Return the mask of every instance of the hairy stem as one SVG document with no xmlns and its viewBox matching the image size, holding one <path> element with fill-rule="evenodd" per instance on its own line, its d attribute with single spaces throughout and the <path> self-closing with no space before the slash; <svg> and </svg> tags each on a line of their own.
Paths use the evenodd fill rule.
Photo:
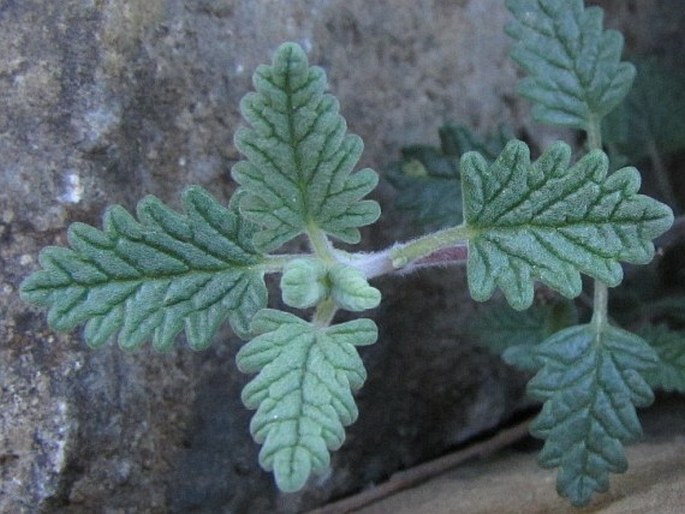
<svg viewBox="0 0 685 514">
<path fill-rule="evenodd" d="M 607 285 L 595 279 L 594 284 L 593 313 L 591 323 L 595 328 L 596 332 L 600 332 L 604 326 L 608 323 L 608 289 Z"/>
<path fill-rule="evenodd" d="M 593 313 L 591 323 L 598 334 L 608 322 L 608 286 L 599 280 L 594 280 Z M 587 139 L 589 150 L 602 149 L 601 118 L 593 118 L 588 125 L 587 132 Z"/>
<path fill-rule="evenodd" d="M 318 257 L 328 264 L 335 262 L 334 250 L 324 231 L 323 231 L 317 226 L 311 223 L 306 232 L 309 239 L 312 249 L 317 257 Z"/>
<path fill-rule="evenodd" d="M 330 325 L 334 317 L 337 310 L 337 305 L 331 298 L 327 298 L 318 304 L 312 319 L 313 324 L 319 327 L 326 327 Z"/>
<path fill-rule="evenodd" d="M 394 263 L 395 253 L 402 245 L 371 253 L 359 253 L 353 254 L 345 252 L 337 252 L 336 257 L 339 262 L 359 269 L 369 279 L 388 274 L 400 272 L 409 273 L 421 268 L 457 264 L 455 265 L 465 264 L 468 256 L 468 247 L 464 242 L 454 245 L 440 248 L 429 254 L 408 263 L 403 267 L 398 269 Z"/>
<path fill-rule="evenodd" d="M 456 252 L 465 259 L 466 255 L 466 243 L 473 235 L 473 229 L 464 224 L 458 226 L 445 229 L 439 231 L 419 238 L 410 242 L 396 246 L 391 250 L 390 255 L 394 269 L 410 268 L 411 264 L 422 265 L 421 260 L 425 259 L 423 265 L 437 264 L 441 264 L 445 262 L 430 262 L 429 256 L 435 256 L 439 261 L 438 252 L 450 248 L 461 248 Z"/>
</svg>

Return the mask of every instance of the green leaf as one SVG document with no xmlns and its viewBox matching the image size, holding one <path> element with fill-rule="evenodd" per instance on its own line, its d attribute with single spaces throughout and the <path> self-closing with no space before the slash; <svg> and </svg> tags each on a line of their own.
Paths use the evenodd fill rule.
<svg viewBox="0 0 685 514">
<path fill-rule="evenodd" d="M 487 309 L 475 322 L 472 329 L 481 344 L 493 353 L 501 355 L 504 361 L 508 364 L 524 370 L 536 371 L 539 367 L 532 357 L 533 347 L 542 342 L 553 334 L 562 329 L 577 323 L 578 319 L 577 309 L 572 301 L 556 299 L 548 303 L 537 303 L 523 311 L 514 310 L 505 303 L 496 304 Z"/>
<path fill-rule="evenodd" d="M 685 150 L 685 71 L 681 68 L 670 68 L 655 60 L 647 60 L 638 63 L 636 80 L 634 86 L 625 100 L 619 107 L 603 120 L 603 139 L 606 145 L 634 161 L 650 156 L 655 151 L 657 155 L 677 152 Z"/>
<path fill-rule="evenodd" d="M 441 148 L 423 145 L 413 145 L 402 149 L 402 161 L 392 164 L 386 175 L 391 184 L 398 190 L 396 206 L 411 213 L 420 226 L 443 227 L 457 225 L 462 222 L 462 210 L 461 187 L 459 176 L 459 156 L 468 151 L 480 151 L 486 158 L 494 160 L 508 140 L 507 132 L 504 128 L 481 139 L 464 126 L 453 124 L 448 124 L 440 128 Z"/>
<path fill-rule="evenodd" d="M 603 10 L 598 7 L 584 8 L 582 0 L 507 0 L 506 5 L 516 19 L 506 27 L 507 33 L 517 41 L 511 53 L 512 58 L 531 75 L 520 81 L 518 92 L 535 103 L 532 113 L 536 120 L 546 123 L 577 128 L 586 130 L 618 105 L 628 93 L 635 76 L 635 69 L 630 63 L 620 62 L 623 45 L 623 39 L 620 33 L 612 30 L 603 30 Z"/>
<path fill-rule="evenodd" d="M 291 492 L 301 489 L 311 473 L 320 473 L 328 467 L 330 459 L 329 450 L 339 449 L 344 439 L 344 427 L 355 421 L 358 411 L 351 392 L 360 388 L 366 377 L 364 366 L 354 347 L 372 344 L 377 339 L 377 328 L 370 319 L 360 319 L 328 327 L 318 327 L 288 313 L 266 309 L 259 312 L 253 320 L 252 329 L 257 336 L 240 349 L 237 356 L 237 365 L 243 373 L 260 373 L 245 386 L 242 395 L 243 401 L 248 408 L 257 410 L 251 421 L 250 428 L 255 441 L 263 445 L 259 457 L 260 464 L 265 470 L 274 472 L 277 485 L 282 491 Z"/>
<path fill-rule="evenodd" d="M 360 200 L 376 186 L 379 177 L 369 168 L 352 174 L 363 148 L 362 140 L 354 135 L 346 135 L 346 122 L 340 114 L 338 100 L 325 92 L 327 86 L 325 73 L 320 67 L 309 67 L 305 52 L 295 43 L 287 43 L 277 49 L 272 66 L 260 65 L 253 77 L 256 92 L 246 95 L 241 102 L 241 113 L 250 126 L 240 128 L 235 135 L 235 145 L 248 158 L 233 166 L 232 175 L 246 193 L 240 203 L 240 211 L 264 229 L 255 235 L 255 243 L 265 251 L 272 250 L 314 226 L 345 242 L 356 243 L 360 238 L 358 227 L 373 223 L 381 212 L 376 201 Z"/>
<path fill-rule="evenodd" d="M 284 268 L 280 283 L 284 303 L 292 307 L 303 309 L 315 306 L 329 294 L 328 268 L 320 259 L 312 258 L 297 258 L 289 262 Z"/>
<path fill-rule="evenodd" d="M 184 194 L 185 215 L 175 213 L 154 196 L 148 196 L 137 205 L 138 222 L 120 206 L 111 207 L 105 215 L 103 231 L 81 223 L 71 224 L 67 237 L 71 248 L 49 247 L 40 253 L 41 270 L 30 275 L 21 286 L 22 297 L 28 302 L 49 307 L 48 322 L 56 330 L 67 331 L 86 321 L 85 338 L 90 346 L 99 346 L 116 336 L 122 348 L 133 348 L 150 339 L 158 350 L 168 349 L 183 329 L 192 348 L 199 349 L 207 347 L 221 323 L 228 319 L 236 332 L 243 337 L 249 333 L 249 323 L 253 315 L 266 305 L 267 295 L 261 267 L 263 256 L 253 248 L 251 241 L 255 228 L 234 212 L 223 207 L 203 189 L 191 186 Z"/>
<path fill-rule="evenodd" d="M 301 309 L 312 307 L 330 296 L 340 308 L 356 312 L 377 307 L 381 299 L 381 294 L 379 290 L 369 285 L 363 272 L 355 268 L 341 264 L 335 264 L 329 267 L 322 261 L 316 258 L 297 258 L 289 262 L 284 268 L 281 283 L 284 304 Z"/>
<path fill-rule="evenodd" d="M 673 331 L 663 324 L 656 326 L 650 326 L 643 330 L 640 334 L 657 353 L 659 360 L 659 366 L 646 375 L 647 380 L 653 388 L 659 388 L 669 392 L 685 393 L 685 331 Z"/>
<path fill-rule="evenodd" d="M 369 285 L 364 274 L 358 269 L 340 264 L 337 264 L 330 269 L 329 275 L 331 283 L 331 296 L 338 306 L 343 309 L 356 312 L 374 308 L 378 306 L 381 300 L 381 294 L 379 290 Z"/>
<path fill-rule="evenodd" d="M 603 282 L 612 287 L 620 283 L 623 275 L 619 261 L 641 264 L 649 262 L 655 253 L 651 240 L 668 230 L 674 220 L 670 207 L 638 193 L 640 176 L 635 168 L 624 168 L 607 177 L 608 161 L 606 155 L 599 150 L 589 153 L 570 168 L 571 148 L 562 142 L 555 143 L 536 161 L 531 164 L 528 147 L 521 141 L 511 141 L 493 164 L 489 165 L 480 154 L 469 152 L 462 157 L 461 164 L 466 226 L 471 231 L 467 269 L 468 281 L 472 297 L 479 301 L 488 300 L 498 285 L 513 308 L 524 309 L 531 305 L 533 298 L 533 282 L 539 280 L 571 299 L 581 293 L 581 272 Z"/>
<path fill-rule="evenodd" d="M 646 342 L 634 334 L 606 325 L 598 333 L 592 325 L 568 327 L 534 348 L 534 357 L 542 364 L 542 368 L 529 384 L 528 391 L 535 399 L 544 401 L 542 411 L 530 426 L 531 434 L 546 441 L 538 459 L 543 467 L 559 467 L 557 478 L 557 491 L 578 507 L 589 503 L 593 493 L 608 490 L 610 473 L 622 473 L 628 468 L 622 444 L 638 440 L 643 433 L 634 407 L 648 406 L 653 400 L 652 390 L 643 377 L 655 367 L 658 361 L 656 355 Z"/>
</svg>

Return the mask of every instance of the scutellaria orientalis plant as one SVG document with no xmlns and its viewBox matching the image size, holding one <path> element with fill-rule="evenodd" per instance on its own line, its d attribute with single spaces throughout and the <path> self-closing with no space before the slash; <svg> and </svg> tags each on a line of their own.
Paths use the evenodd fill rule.
<svg viewBox="0 0 685 514">
<path fill-rule="evenodd" d="M 310 476 L 328 469 L 331 451 L 343 445 L 345 429 L 358 415 L 353 393 L 364 384 L 366 373 L 356 347 L 375 343 L 379 331 L 371 318 L 335 322 L 337 311 L 361 312 L 379 306 L 382 294 L 368 282 L 377 276 L 440 264 L 465 265 L 471 297 L 486 302 L 498 287 L 514 310 L 531 307 L 536 281 L 570 299 L 582 293 L 581 273 L 594 279 L 593 313 L 589 322 L 551 331 L 543 342 L 507 348 L 511 361 L 535 373 L 527 391 L 544 404 L 530 431 L 545 442 L 539 459 L 543 466 L 558 468 L 557 491 L 579 507 L 608 487 L 609 475 L 627 469 L 623 446 L 642 435 L 635 408 L 651 404 L 661 368 L 668 369 L 660 354 L 641 337 L 612 324 L 607 315 L 608 290 L 623 281 L 622 263 L 645 264 L 655 255 L 652 240 L 668 230 L 674 220 L 670 207 L 639 193 L 640 173 L 631 166 L 612 171 L 602 147 L 601 122 L 628 94 L 636 68 L 620 60 L 623 42 L 619 32 L 603 30 L 601 8 L 585 8 L 581 0 L 506 0 L 514 20 L 506 29 L 515 41 L 512 57 L 529 74 L 519 84 L 519 93 L 534 102 L 533 115 L 540 122 L 582 130 L 587 136 L 587 151 L 573 160 L 571 146 L 557 141 L 532 160 L 526 143 L 516 140 L 462 153 L 452 167 L 432 179 L 454 178 L 455 190 L 438 205 L 451 221 L 437 231 L 378 252 L 358 254 L 335 247 L 334 242 L 359 243 L 361 227 L 371 224 L 381 215 L 378 203 L 363 198 L 376 187 L 378 175 L 370 169 L 353 171 L 363 149 L 360 138 L 349 133 L 321 68 L 310 66 L 303 50 L 293 42 L 278 47 L 271 65 L 260 66 L 254 75 L 255 92 L 248 93 L 239 105 L 246 124 L 237 130 L 234 143 L 244 157 L 231 171 L 239 186 L 226 208 L 200 187 L 190 186 L 183 195 L 184 214 L 173 211 L 152 195 L 140 201 L 135 217 L 117 205 L 107 210 L 102 230 L 77 222 L 68 229 L 69 248 L 49 247 L 40 252 L 41 268 L 22 282 L 23 299 L 48 308 L 48 322 L 54 330 L 67 331 L 85 323 L 84 340 L 93 348 L 115 339 L 122 348 L 133 349 L 150 339 L 157 350 L 169 349 L 182 331 L 192 349 L 205 349 L 225 320 L 246 343 L 236 355 L 240 371 L 256 375 L 243 389 L 242 401 L 255 412 L 249 430 L 260 445 L 259 464 L 274 475 L 278 487 L 287 493 L 302 489 Z M 279 273 L 283 303 L 304 315 L 267 308 L 266 274 Z M 311 252 L 301 254 L 274 253 L 299 236 L 307 239 Z M 461 150 L 479 145 L 462 140 Z"/>
</svg>

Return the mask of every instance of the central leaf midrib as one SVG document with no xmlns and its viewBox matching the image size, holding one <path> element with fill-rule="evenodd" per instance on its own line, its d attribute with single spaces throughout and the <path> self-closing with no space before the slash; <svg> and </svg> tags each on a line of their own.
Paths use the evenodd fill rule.
<svg viewBox="0 0 685 514">
<path fill-rule="evenodd" d="M 133 277 L 118 278 L 112 277 L 98 281 L 88 282 L 80 282 L 74 279 L 70 273 L 60 266 L 55 263 L 58 268 L 69 276 L 72 280 L 71 282 L 57 285 L 42 286 L 35 290 L 50 291 L 54 291 L 76 286 L 89 289 L 110 284 L 158 283 L 191 276 L 195 274 L 199 275 L 204 274 L 213 276 L 228 272 L 236 272 L 244 275 L 259 271 L 259 265 L 250 265 L 228 266 L 214 269 L 202 270 L 189 270 L 177 273 L 144 275 Z"/>
<path fill-rule="evenodd" d="M 299 142 L 296 141 L 295 132 L 295 110 L 293 104 L 293 96 L 294 92 L 291 88 L 292 52 L 288 59 L 288 68 L 285 74 L 285 82 L 284 87 L 286 94 L 287 117 L 289 141 L 287 142 L 293 150 L 293 156 L 297 177 L 296 183 L 298 188 L 303 211 L 302 216 L 302 229 L 313 221 L 309 212 L 308 200 L 306 196 L 306 183 L 303 179 L 302 174 L 302 163 L 299 154 Z M 308 73 L 307 69 L 304 73 Z"/>
</svg>

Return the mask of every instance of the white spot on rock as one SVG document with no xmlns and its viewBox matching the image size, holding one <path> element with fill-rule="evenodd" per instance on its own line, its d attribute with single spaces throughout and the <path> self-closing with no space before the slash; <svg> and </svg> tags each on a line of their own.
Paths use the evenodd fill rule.
<svg viewBox="0 0 685 514">
<path fill-rule="evenodd" d="M 66 184 L 64 193 L 58 197 L 58 200 L 64 203 L 76 204 L 83 198 L 84 189 L 81 183 L 79 174 L 73 171 L 66 174 L 65 181 Z"/>
</svg>

